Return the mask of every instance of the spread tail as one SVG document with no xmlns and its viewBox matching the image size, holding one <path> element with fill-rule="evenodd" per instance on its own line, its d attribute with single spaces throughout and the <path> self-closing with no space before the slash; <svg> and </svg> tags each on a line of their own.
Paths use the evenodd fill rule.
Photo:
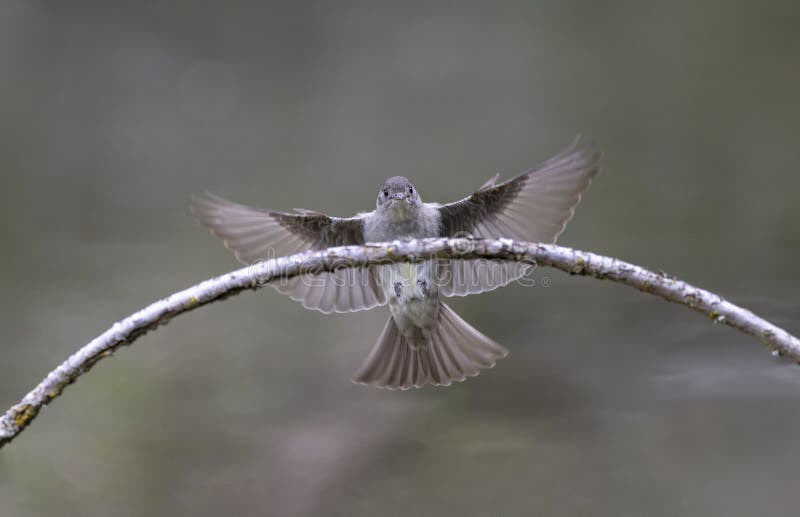
<svg viewBox="0 0 800 517">
<path fill-rule="evenodd" d="M 398 329 L 391 314 L 377 342 L 353 378 L 354 382 L 384 388 L 405 390 L 414 387 L 421 387 L 427 384 L 448 386 L 454 381 L 463 381 L 466 377 L 477 376 L 480 370 L 493 367 L 497 359 L 504 358 L 509 351 L 470 326 L 445 304 L 439 305 L 438 322 L 429 339 L 412 347 Z"/>
</svg>

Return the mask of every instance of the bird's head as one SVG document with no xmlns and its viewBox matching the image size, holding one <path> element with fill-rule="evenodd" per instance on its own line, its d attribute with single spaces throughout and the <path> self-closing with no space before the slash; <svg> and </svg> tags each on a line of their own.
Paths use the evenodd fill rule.
<svg viewBox="0 0 800 517">
<path fill-rule="evenodd" d="M 384 210 L 391 210 L 400 214 L 411 213 L 421 202 L 420 196 L 408 178 L 400 176 L 395 176 L 388 179 L 379 190 L 377 198 L 377 208 L 379 211 Z"/>
</svg>

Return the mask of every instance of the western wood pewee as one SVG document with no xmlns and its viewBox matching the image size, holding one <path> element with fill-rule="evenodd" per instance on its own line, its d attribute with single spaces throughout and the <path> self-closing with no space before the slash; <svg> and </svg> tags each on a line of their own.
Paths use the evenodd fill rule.
<svg viewBox="0 0 800 517">
<path fill-rule="evenodd" d="M 396 176 L 388 179 L 378 191 L 376 210 L 345 219 L 310 210 L 296 209 L 291 213 L 255 208 L 233 203 L 211 194 L 192 198 L 192 212 L 244 263 L 335 246 L 417 238 L 466 235 L 482 238 L 511 238 L 534 242 L 553 243 L 564 229 L 592 178 L 598 173 L 601 154 L 595 147 L 579 148 L 576 141 L 569 148 L 530 171 L 499 184 L 494 176 L 469 197 L 449 204 L 423 203 L 417 190 L 407 178 Z M 439 299 L 443 296 L 462 296 L 494 289 L 521 277 L 528 267 L 512 262 L 455 259 L 375 266 L 358 269 L 342 269 L 320 274 L 272 281 L 275 288 L 308 308 L 326 313 L 360 311 L 389 303 L 391 315 L 372 350 L 353 378 L 354 382 L 389 388 L 407 389 L 428 384 L 447 385 L 478 374 L 481 369 L 493 367 L 497 359 L 507 356 L 507 350 L 469 325 Z"/>
</svg>

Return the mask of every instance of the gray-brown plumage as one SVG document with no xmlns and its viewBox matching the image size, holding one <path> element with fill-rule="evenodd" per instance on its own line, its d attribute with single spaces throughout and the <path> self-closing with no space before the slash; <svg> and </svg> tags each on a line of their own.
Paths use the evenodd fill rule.
<svg viewBox="0 0 800 517">
<path fill-rule="evenodd" d="M 443 236 L 454 235 L 461 232 L 470 233 L 477 237 L 491 238 L 503 236 L 534 242 L 552 243 L 564 230 L 592 177 L 599 172 L 600 151 L 592 147 L 576 150 L 577 139 L 569 148 L 531 170 L 512 179 L 496 185 L 497 175 L 467 198 L 440 207 Z"/>
<path fill-rule="evenodd" d="M 497 185 L 497 175 L 468 197 L 450 204 L 424 203 L 407 177 L 389 177 L 379 191 L 375 210 L 347 218 L 332 217 L 312 210 L 295 209 L 293 213 L 266 210 L 233 203 L 211 194 L 192 198 L 192 209 L 202 223 L 221 239 L 243 264 L 310 250 L 398 239 L 469 235 L 486 238 L 505 237 L 529 241 L 552 243 L 565 228 L 592 177 L 599 172 L 600 152 L 593 147 L 577 148 L 577 140 L 568 149 L 530 171 Z M 389 303 L 391 315 L 383 332 L 353 381 L 382 387 L 406 389 L 427 384 L 444 385 L 475 375 L 506 355 L 508 351 L 467 324 L 440 300 L 440 296 L 468 295 L 503 286 L 525 274 L 527 266 L 512 263 L 477 260 L 450 260 L 338 270 L 313 276 L 300 276 L 273 282 L 276 289 L 309 308 L 328 313 L 364 310 Z"/>
<path fill-rule="evenodd" d="M 248 264 L 282 255 L 297 253 L 311 249 L 322 249 L 333 246 L 364 244 L 363 221 L 360 217 L 344 218 L 330 217 L 323 213 L 305 209 L 294 209 L 295 213 L 282 212 L 251 207 L 231 202 L 207 192 L 206 196 L 192 196 L 192 210 L 202 223 L 208 227 L 214 235 L 221 238 L 226 245 L 242 263 Z"/>
</svg>

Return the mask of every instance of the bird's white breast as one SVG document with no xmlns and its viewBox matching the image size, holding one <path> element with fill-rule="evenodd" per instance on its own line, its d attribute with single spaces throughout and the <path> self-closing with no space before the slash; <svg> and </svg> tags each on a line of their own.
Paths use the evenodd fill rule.
<svg viewBox="0 0 800 517">
<path fill-rule="evenodd" d="M 420 263 L 400 263 L 379 267 L 381 286 L 389 302 L 391 311 L 401 332 L 406 333 L 411 327 L 430 328 L 434 325 L 438 307 L 438 288 L 434 279 L 434 261 L 427 261 Z M 435 237 L 440 236 L 440 216 L 436 205 L 421 203 L 410 210 L 405 207 L 374 212 L 364 219 L 364 234 L 366 242 L 380 242 L 404 239 Z"/>
<path fill-rule="evenodd" d="M 383 242 L 398 239 L 406 239 L 436 237 L 440 235 L 440 214 L 435 204 L 421 203 L 410 209 L 404 206 L 399 206 L 382 211 L 378 210 L 364 216 L 364 236 L 366 242 Z"/>
</svg>

